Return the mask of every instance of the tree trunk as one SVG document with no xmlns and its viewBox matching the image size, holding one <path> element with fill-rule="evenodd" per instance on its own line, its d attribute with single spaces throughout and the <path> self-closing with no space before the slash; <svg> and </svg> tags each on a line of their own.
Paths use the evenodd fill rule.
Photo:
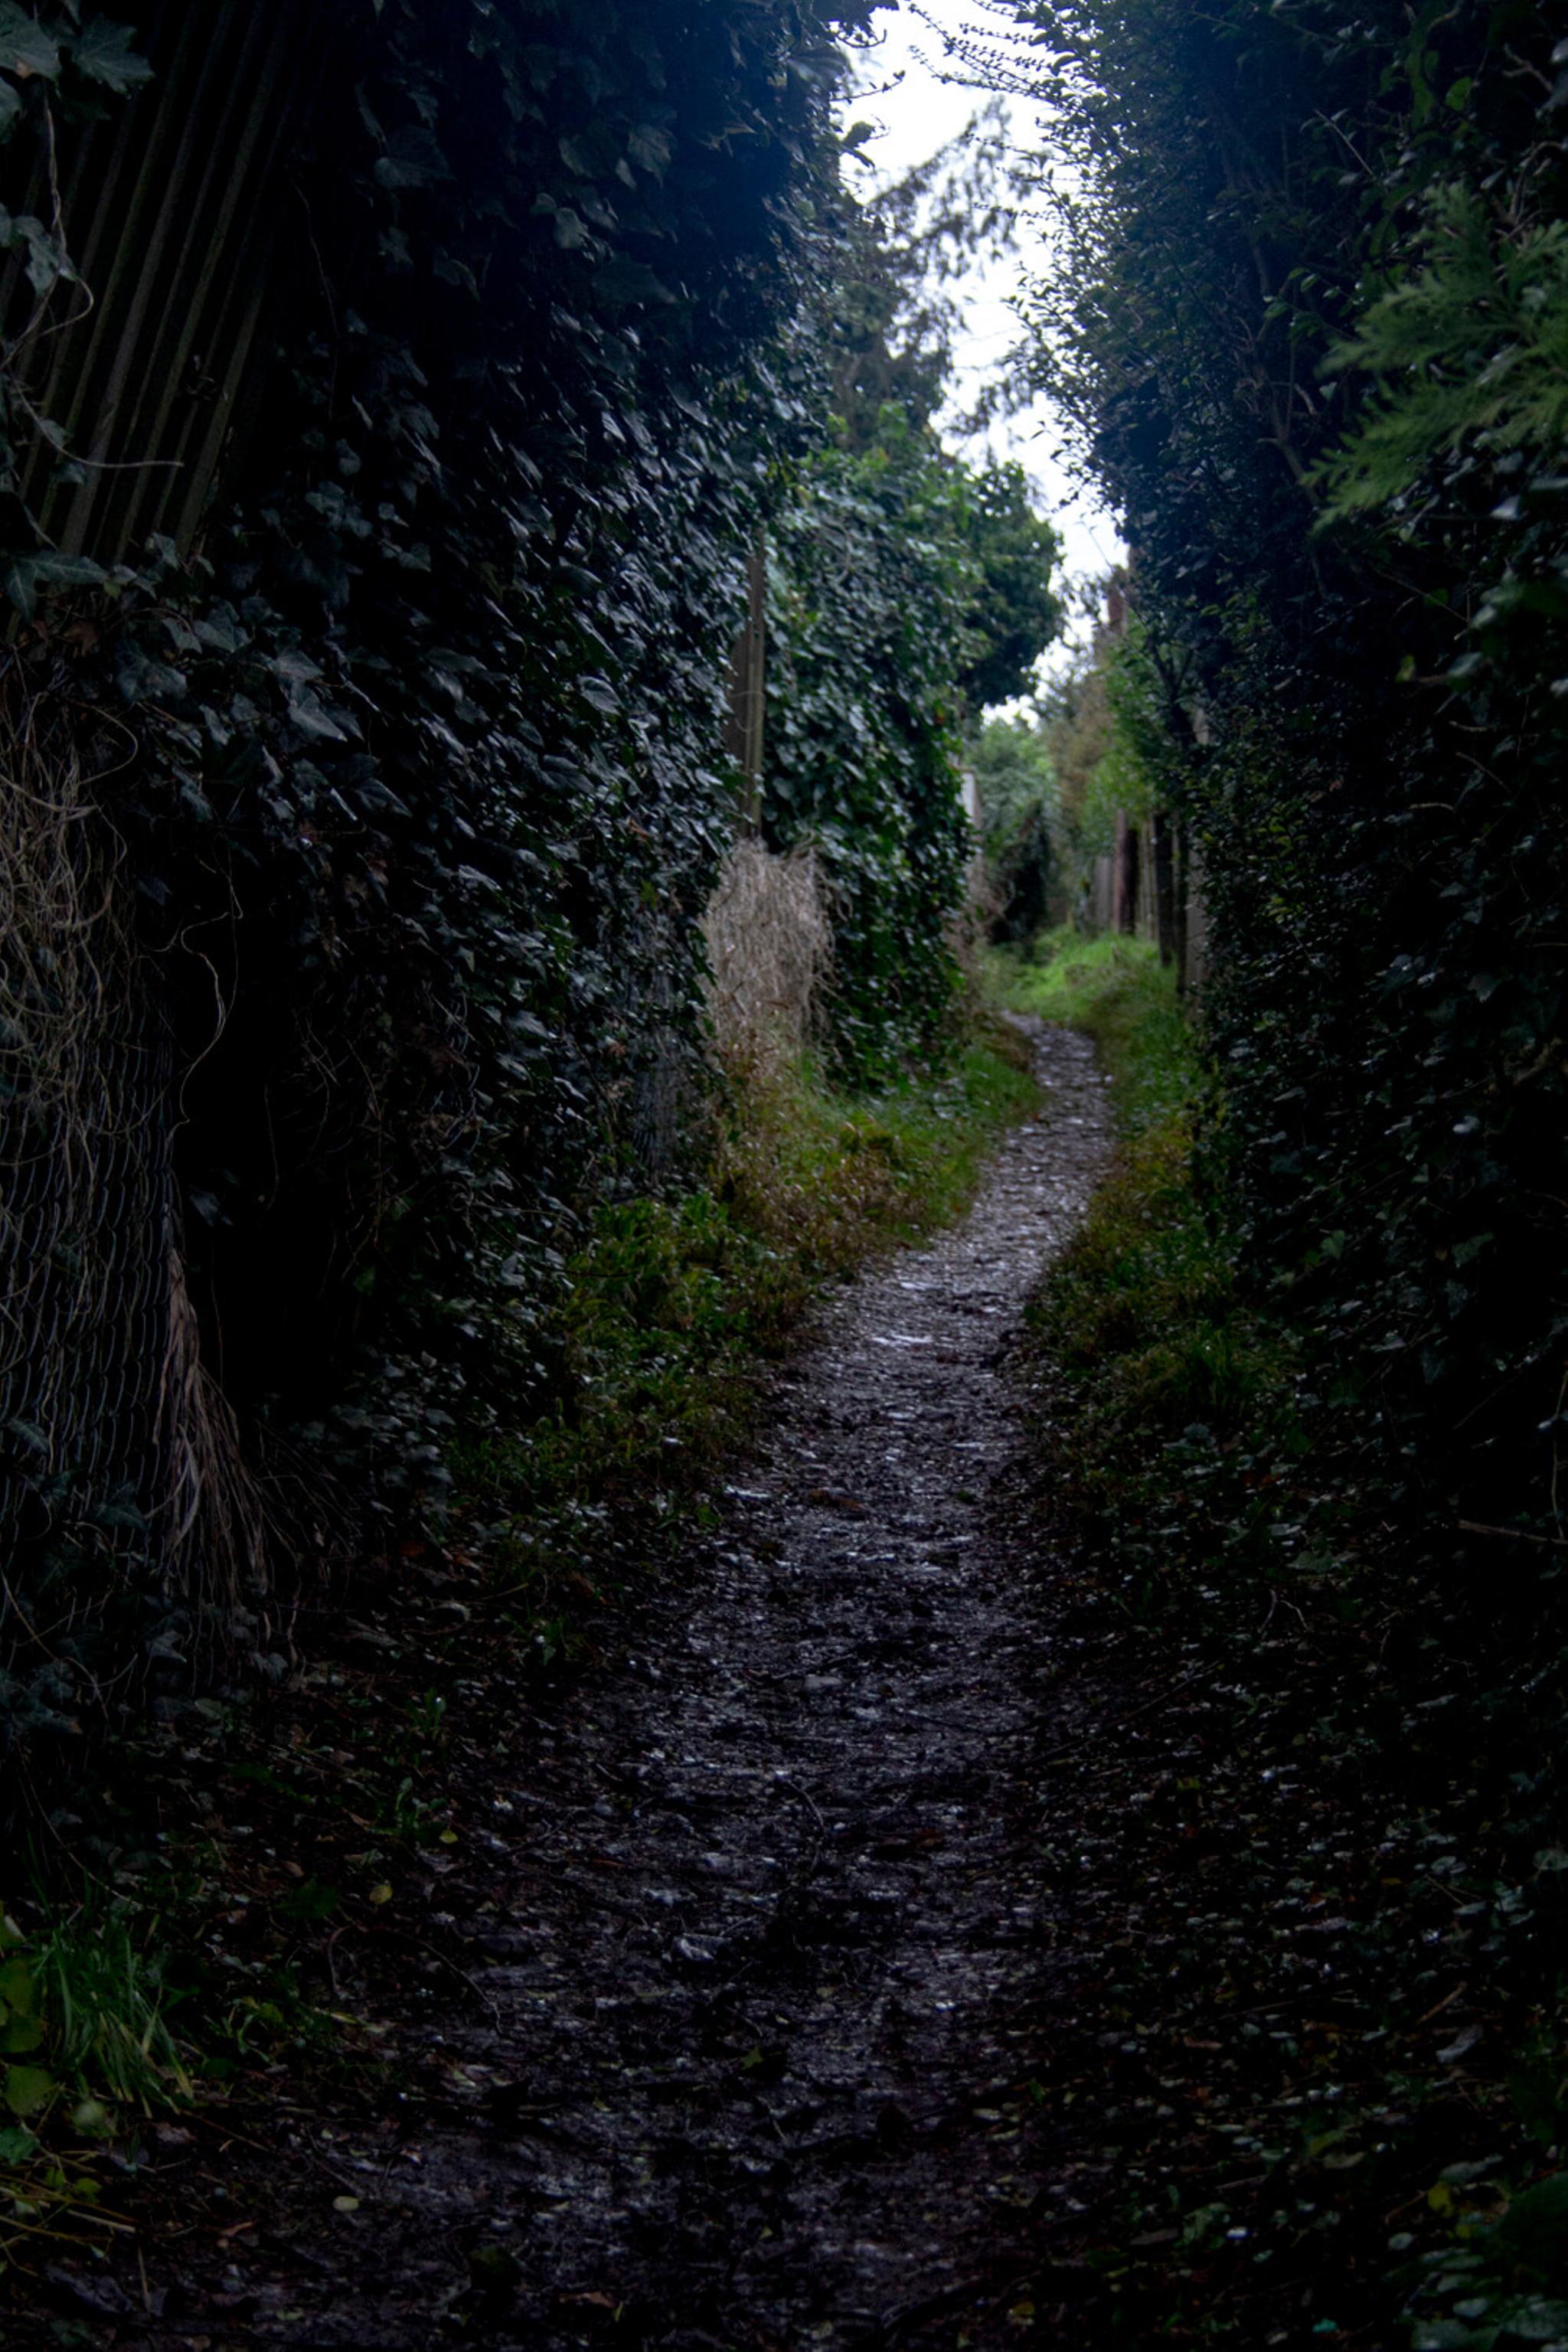
<svg viewBox="0 0 1568 2352">
<path fill-rule="evenodd" d="M 1176 826 L 1174 830 L 1174 865 L 1173 925 L 1173 940 L 1178 996 L 1184 996 L 1189 987 L 1189 940 L 1190 845 L 1185 826 Z"/>
<path fill-rule="evenodd" d="M 1140 829 L 1119 818 L 1117 871 L 1116 928 L 1122 935 L 1134 936 L 1137 929 L 1141 854 Z"/>
</svg>

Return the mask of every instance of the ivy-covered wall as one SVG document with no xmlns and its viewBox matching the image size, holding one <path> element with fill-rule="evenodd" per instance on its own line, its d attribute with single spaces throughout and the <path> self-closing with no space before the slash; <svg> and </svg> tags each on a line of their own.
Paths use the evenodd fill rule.
<svg viewBox="0 0 1568 2352">
<path fill-rule="evenodd" d="M 834 1037 L 840 1062 L 858 1077 L 886 1076 L 911 1048 L 935 1048 L 952 1005 L 954 972 L 945 931 L 973 845 L 955 787 L 963 710 L 958 674 L 976 566 L 964 535 L 966 483 L 896 408 L 888 409 L 878 443 L 863 455 L 837 447 L 818 452 L 775 527 L 763 804 L 765 836 L 780 848 L 806 838 L 819 845 L 835 908 Z"/>
<path fill-rule="evenodd" d="M 27 348 L 74 299 L 69 217 L 12 213 L 4 236 L 28 267 L 7 313 L 5 538 L 25 625 L 7 659 L 4 697 L 16 759 L 80 786 L 79 868 L 114 876 L 83 1032 L 133 1005 L 120 1055 L 135 1115 L 89 1118 L 16 1085 L 0 1146 L 16 1203 L 23 1167 L 138 1144 L 146 1297 L 127 1328 L 100 1208 L 56 1235 L 58 1351 L 95 1390 L 58 1395 L 25 1347 L 6 1360 L 5 1511 L 15 1543 L 0 1704 L 11 1729 L 68 1720 L 105 1675 L 181 1674 L 215 1624 L 268 1652 L 268 1597 L 285 1559 L 365 1537 L 363 1497 L 394 1513 L 438 1490 L 451 1421 L 526 1414 L 554 1375 L 550 1307 L 575 1214 L 595 1197 L 673 1172 L 701 1067 L 698 916 L 734 820 L 735 775 L 722 751 L 727 675 L 757 522 L 820 425 L 808 318 L 840 238 L 829 102 L 858 5 L 622 0 L 591 12 L 545 0 L 333 0 L 277 199 L 279 302 L 247 370 L 247 417 L 194 540 L 62 553 L 39 530 L 96 427 L 83 412 L 68 437 L 26 392 Z M 144 75 L 129 35 L 13 5 L 0 15 L 0 87 L 17 187 Z M 0 1247 L 8 1291 L 36 1268 L 40 1233 L 17 1216 Z M 92 1322 L 121 1332 L 113 1366 L 89 1359 L 79 1336 Z M 339 1509 L 321 1498 L 326 1459 L 340 1470 Z"/>
</svg>

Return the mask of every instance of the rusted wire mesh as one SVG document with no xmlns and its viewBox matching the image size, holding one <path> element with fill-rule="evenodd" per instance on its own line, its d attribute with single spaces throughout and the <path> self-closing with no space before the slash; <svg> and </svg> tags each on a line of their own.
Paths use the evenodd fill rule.
<svg viewBox="0 0 1568 2352">
<path fill-rule="evenodd" d="M 179 1253 L 173 1157 L 175 1113 L 171 1047 L 145 969 L 118 913 L 116 843 L 93 802 L 63 729 L 0 726 L 0 1738 L 111 1692 L 157 1655 L 184 1650 L 215 1603 L 230 1605 L 262 1568 L 262 1517 L 242 1465 L 233 1422 L 205 1369 Z"/>
</svg>

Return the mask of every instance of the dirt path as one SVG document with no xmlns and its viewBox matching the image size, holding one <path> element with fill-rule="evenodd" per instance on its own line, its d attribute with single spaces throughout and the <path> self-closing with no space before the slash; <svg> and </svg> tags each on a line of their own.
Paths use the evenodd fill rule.
<svg viewBox="0 0 1568 2352">
<path fill-rule="evenodd" d="M 1038 1037 L 1047 1109 L 1008 1139 L 967 1223 L 849 1287 L 817 1340 L 779 1377 L 769 1435 L 729 1491 L 723 1524 L 683 1592 L 654 1604 L 626 1667 L 579 1688 L 569 1714 L 522 1745 L 494 1792 L 496 1915 L 468 1927 L 488 1959 L 467 2003 L 433 2011 L 427 2043 L 454 2095 L 393 2131 L 279 2129 L 310 2161 L 233 2242 L 228 2267 L 121 2332 L 121 2343 L 417 2347 L 467 2330 L 500 2346 L 826 2347 L 911 2342 L 967 2325 L 971 2343 L 1015 2340 L 1053 2125 L 1028 2091 L 1032 1999 L 1044 1952 L 1031 1756 L 1045 1709 L 1046 1640 L 1009 1552 L 1005 1489 L 1022 1440 L 1005 1357 L 1028 1288 L 1078 1218 L 1108 1150 L 1104 1090 L 1085 1040 L 1054 1031 Z"/>
</svg>

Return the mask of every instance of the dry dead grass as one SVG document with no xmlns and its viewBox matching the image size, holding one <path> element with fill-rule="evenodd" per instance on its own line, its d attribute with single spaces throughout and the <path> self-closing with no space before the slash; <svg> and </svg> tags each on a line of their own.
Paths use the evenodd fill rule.
<svg viewBox="0 0 1568 2352">
<path fill-rule="evenodd" d="M 754 838 L 742 838 L 730 851 L 702 923 L 710 970 L 710 1004 L 716 1050 L 725 1066 L 767 1070 L 797 1060 L 813 1041 L 821 999 L 831 963 L 832 939 L 826 887 L 818 856 L 810 845 L 774 855 Z"/>
<path fill-rule="evenodd" d="M 162 1599 L 191 1607 L 195 1620 L 228 1610 L 263 1577 L 263 1512 L 231 1412 L 207 1370 L 184 1273 L 172 1153 L 176 1108 L 168 1043 L 145 965 L 121 911 L 121 851 L 67 722 L 36 703 L 22 714 L 0 713 L 0 1424 L 21 1433 L 23 1475 L 0 1492 L 0 1537 L 12 1559 L 9 1612 L 0 1648 L 37 1658 L 123 1579 L 148 1580 Z M 29 1567 L 17 1551 L 23 1522 L 98 1569 L 81 1579 L 63 1612 L 28 1604 Z"/>
</svg>

